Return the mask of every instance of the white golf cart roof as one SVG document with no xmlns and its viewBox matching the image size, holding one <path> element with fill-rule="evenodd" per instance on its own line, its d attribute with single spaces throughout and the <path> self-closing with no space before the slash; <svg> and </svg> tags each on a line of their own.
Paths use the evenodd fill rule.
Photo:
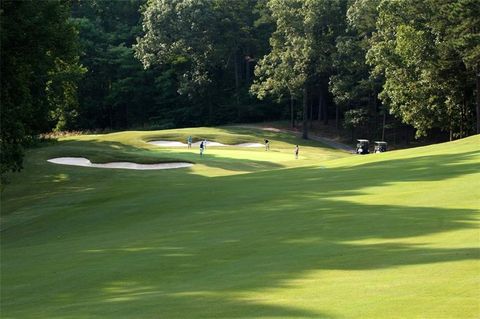
<svg viewBox="0 0 480 319">
<path fill-rule="evenodd" d="M 387 142 L 383 141 L 376 141 L 373 143 L 383 144 L 387 144 Z"/>
<path fill-rule="evenodd" d="M 358 142 L 369 142 L 369 140 L 365 139 L 357 139 Z"/>
</svg>

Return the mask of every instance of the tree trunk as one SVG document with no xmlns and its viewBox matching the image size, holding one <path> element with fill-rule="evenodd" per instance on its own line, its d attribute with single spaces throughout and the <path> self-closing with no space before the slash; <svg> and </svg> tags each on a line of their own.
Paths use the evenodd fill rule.
<svg viewBox="0 0 480 319">
<path fill-rule="evenodd" d="M 310 129 L 312 129 L 313 125 L 313 99 L 311 99 L 311 101 L 309 105 L 310 105 L 310 109 L 309 124 Z"/>
<path fill-rule="evenodd" d="M 479 134 L 480 134 L 480 65 L 478 64 L 477 63 L 476 82 L 476 133 Z"/>
<path fill-rule="evenodd" d="M 382 136 L 381 140 L 384 141 L 385 141 L 385 132 L 386 116 L 386 110 L 384 110 L 383 115 L 382 131 Z"/>
<path fill-rule="evenodd" d="M 235 87 L 236 103 L 238 107 L 240 103 L 239 98 L 239 79 L 238 60 L 238 56 L 236 51 L 235 49 L 234 56 L 234 63 L 235 81 Z"/>
<path fill-rule="evenodd" d="M 129 127 L 129 121 L 128 102 L 125 106 L 125 123 L 127 130 Z"/>
<path fill-rule="evenodd" d="M 373 108 L 375 112 L 374 115 L 375 113 L 374 119 L 375 117 L 375 136 L 377 136 L 378 128 L 378 116 L 380 115 L 379 113 L 377 99 L 377 95 L 376 91 L 375 84 L 373 84 L 373 91 L 372 95 L 373 101 Z M 383 142 L 383 137 L 384 131 L 383 133 L 384 128 L 382 126 L 382 140 Z M 385 117 L 384 115 L 383 117 Z M 384 126 L 384 123 L 383 124 Z"/>
<path fill-rule="evenodd" d="M 250 61 L 247 60 L 245 64 L 245 69 L 246 67 L 245 71 L 246 83 L 249 84 L 250 82 Z"/>
<path fill-rule="evenodd" d="M 303 115 L 302 134 L 302 138 L 304 139 L 308 139 L 308 99 L 307 101 L 308 96 L 308 92 L 306 86 L 305 86 L 303 90 Z"/>
<path fill-rule="evenodd" d="M 208 124 L 213 124 L 213 105 L 212 101 L 211 90 L 207 89 L 208 93 L 207 92 L 208 106 Z"/>
<path fill-rule="evenodd" d="M 461 107 L 460 118 L 460 138 L 462 138 L 466 136 L 468 131 L 468 125 L 467 128 L 464 128 L 464 122 L 467 122 L 467 120 L 464 116 L 468 113 L 466 111 L 468 107 L 466 106 L 468 105 L 467 98 L 468 93 L 467 92 L 467 81 L 465 78 L 465 83 L 463 95 L 463 102 Z"/>
<path fill-rule="evenodd" d="M 111 104 L 109 104 L 108 108 L 109 116 L 110 128 L 113 129 L 113 108 Z M 109 95 L 111 91 L 112 86 L 112 82 L 110 78 L 108 80 L 108 85 L 107 87 L 108 91 L 107 95 Z"/>
<path fill-rule="evenodd" d="M 294 98 L 292 93 L 290 93 L 290 107 L 291 123 L 291 128 L 295 128 L 294 110 Z"/>
<path fill-rule="evenodd" d="M 328 125 L 328 119 L 329 121 L 328 114 L 328 106 L 325 102 L 325 98 L 321 99 L 323 100 L 323 104 L 324 116 L 323 121 L 324 119 L 324 125 Z"/>
<path fill-rule="evenodd" d="M 338 131 L 339 128 L 339 107 L 340 106 L 336 105 L 335 116 L 335 126 Z"/>
<path fill-rule="evenodd" d="M 110 104 L 108 107 L 109 117 L 110 128 L 113 129 L 113 108 Z"/>
<path fill-rule="evenodd" d="M 323 112 L 323 95 L 321 90 L 319 91 L 318 106 L 318 121 L 320 122 L 322 120 Z"/>
</svg>

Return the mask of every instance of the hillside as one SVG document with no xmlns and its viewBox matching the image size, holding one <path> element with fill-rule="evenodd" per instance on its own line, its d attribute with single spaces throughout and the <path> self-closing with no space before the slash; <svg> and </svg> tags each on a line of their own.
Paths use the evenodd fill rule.
<svg viewBox="0 0 480 319">
<path fill-rule="evenodd" d="M 1 317 L 12 318 L 472 318 L 479 314 L 479 261 L 480 136 L 424 147 L 364 156 L 357 156 L 329 148 L 313 141 L 304 142 L 288 134 L 236 128 L 199 128 L 149 132 L 125 132 L 105 135 L 68 137 L 52 145 L 31 150 L 27 153 L 25 170 L 15 176 L 2 194 L 1 251 L 2 257 Z M 192 168 L 158 171 L 141 171 L 64 166 L 47 163 L 47 159 L 60 156 L 82 156 L 99 163 L 122 160 L 149 163 L 179 160 L 194 163 Z M 197 149 L 164 148 L 145 143 L 154 140 L 185 141 L 188 135 L 231 145 L 271 140 L 271 150 L 230 147 L 208 147 L 204 157 L 200 159 Z M 293 158 L 293 146 L 300 144 L 300 159 Z"/>
</svg>

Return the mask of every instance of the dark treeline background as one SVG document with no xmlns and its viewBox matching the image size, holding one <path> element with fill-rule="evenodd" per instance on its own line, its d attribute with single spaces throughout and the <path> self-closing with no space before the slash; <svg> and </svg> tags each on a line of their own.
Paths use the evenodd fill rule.
<svg viewBox="0 0 480 319">
<path fill-rule="evenodd" d="M 154 129 L 287 119 L 293 123 L 302 123 L 304 138 L 312 121 L 340 130 L 350 130 L 352 139 L 357 136 L 388 140 L 390 131 L 405 130 L 407 136 L 420 137 L 439 133 L 453 139 L 479 132 L 480 22 L 480 2 L 476 0 L 256 0 L 129 0 L 21 1 L 3 0 L 1 4 L 1 173 L 21 168 L 23 149 L 37 134 L 53 131 L 88 130 Z"/>
<path fill-rule="evenodd" d="M 162 21 L 156 21 L 154 32 L 163 39 L 154 45 L 180 46 L 180 42 L 191 47 L 157 57 L 156 63 L 145 69 L 135 52 L 134 45 L 143 35 L 141 10 L 147 15 L 155 3 L 147 5 L 142 0 L 112 1 L 74 1 L 72 8 L 72 22 L 78 29 L 81 52 L 80 62 L 87 70 L 78 88 L 79 104 L 78 114 L 61 129 L 109 128 L 114 129 L 145 128 L 149 129 L 218 124 L 236 121 L 257 121 L 265 119 L 278 119 L 283 111 L 270 103 L 259 101 L 247 92 L 254 76 L 255 57 L 264 55 L 268 49 L 268 39 L 274 24 L 260 22 L 266 3 L 254 1 L 164 1 L 157 4 L 165 7 L 161 9 Z"/>
</svg>

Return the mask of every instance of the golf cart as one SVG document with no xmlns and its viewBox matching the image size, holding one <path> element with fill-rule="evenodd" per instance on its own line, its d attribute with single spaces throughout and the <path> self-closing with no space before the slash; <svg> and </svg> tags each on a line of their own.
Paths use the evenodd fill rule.
<svg viewBox="0 0 480 319">
<path fill-rule="evenodd" d="M 387 142 L 381 141 L 375 141 L 374 153 L 379 153 L 386 152 L 387 150 Z"/>
<path fill-rule="evenodd" d="M 369 154 L 369 140 L 363 139 L 357 139 L 357 143 L 356 152 L 358 154 L 363 154 L 361 155 L 368 154 Z"/>
</svg>

